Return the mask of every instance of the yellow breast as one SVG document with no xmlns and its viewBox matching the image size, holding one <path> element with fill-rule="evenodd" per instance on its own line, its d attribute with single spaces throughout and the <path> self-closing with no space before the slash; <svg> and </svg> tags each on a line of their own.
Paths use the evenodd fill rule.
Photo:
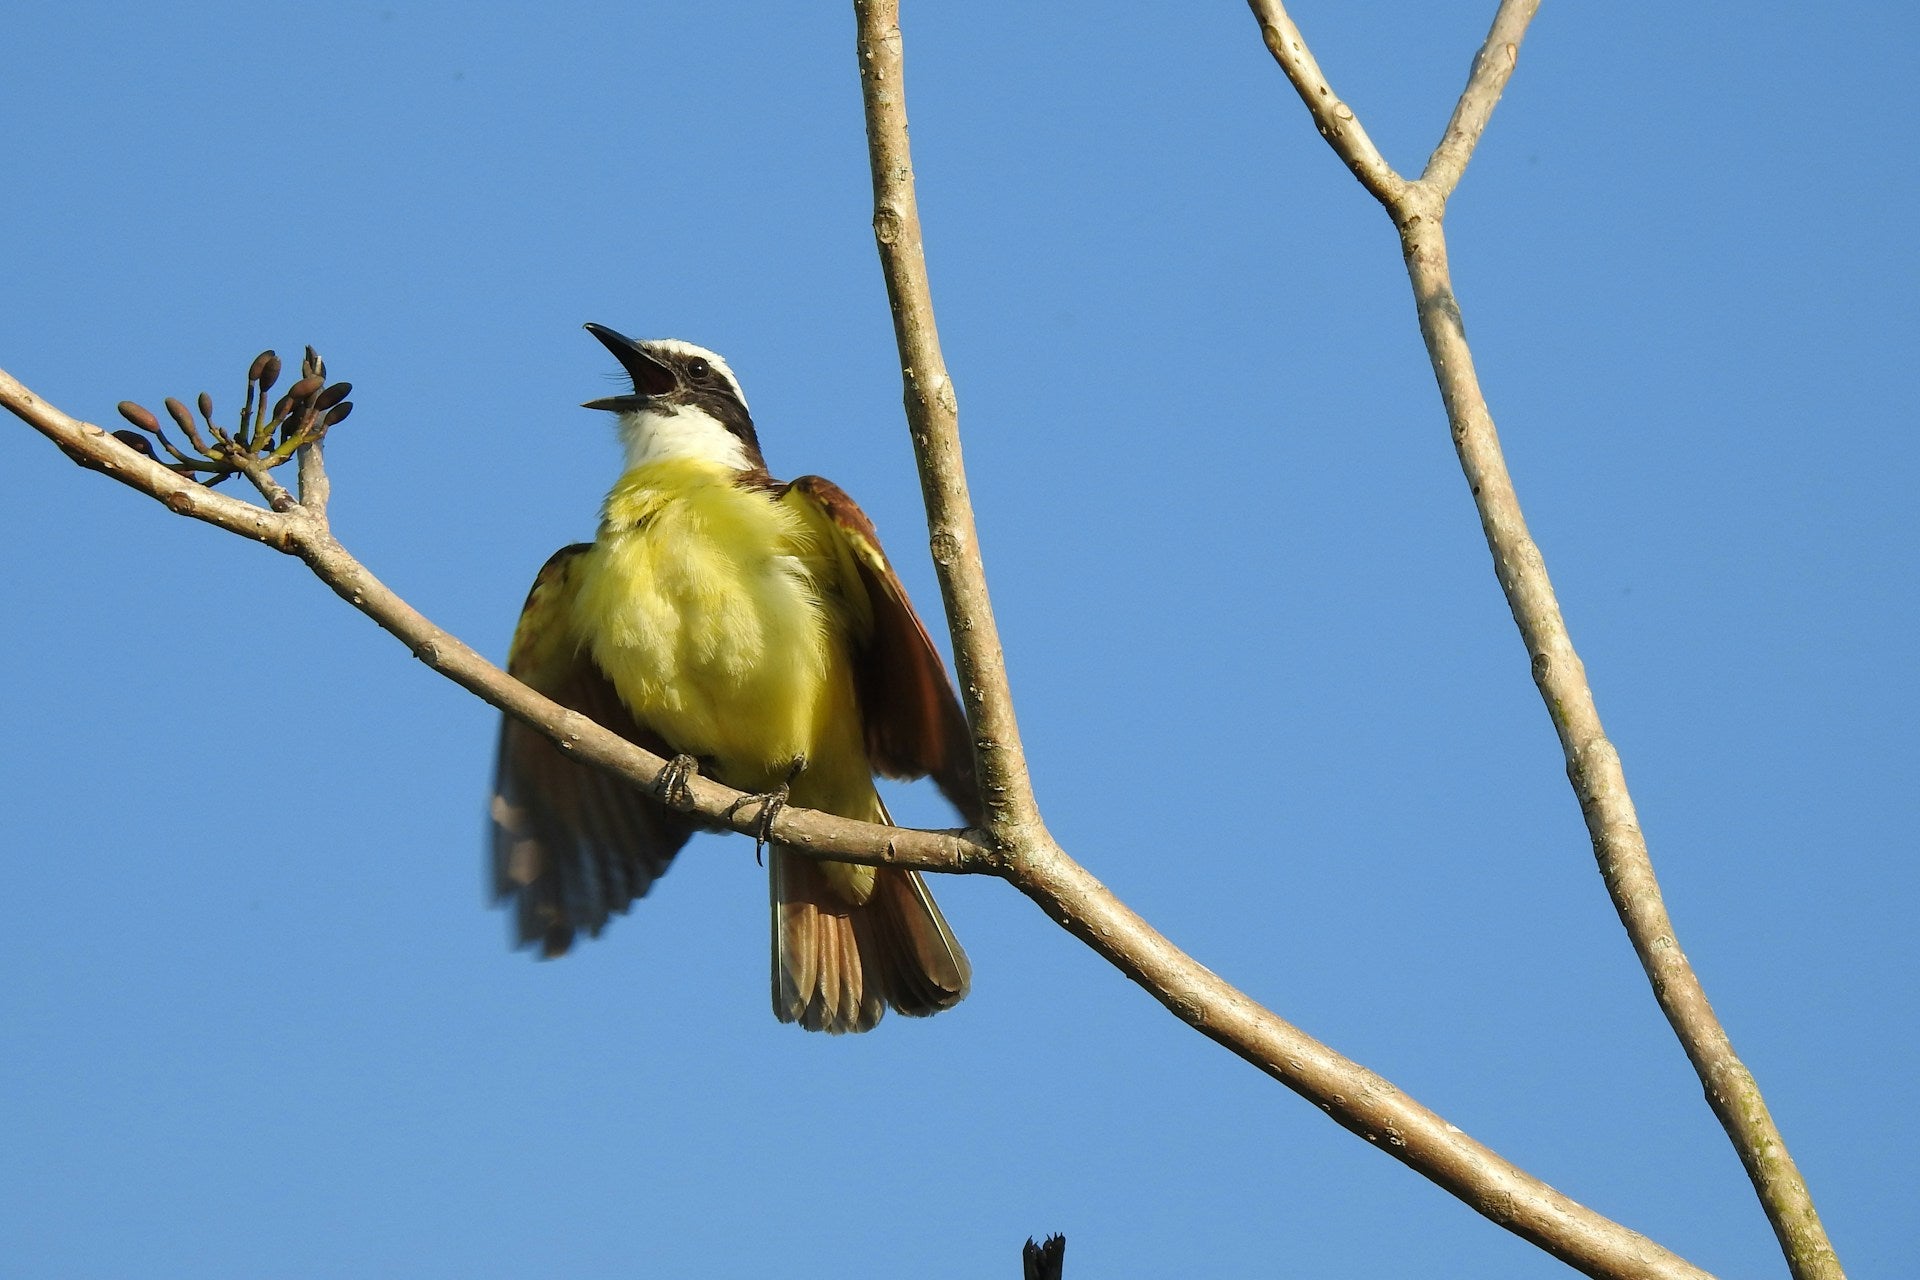
<svg viewBox="0 0 1920 1280">
<path fill-rule="evenodd" d="M 847 683 L 844 657 L 812 568 L 808 533 L 791 510 L 763 492 L 739 488 L 727 468 L 688 459 L 650 463 L 627 472 L 609 496 L 595 547 L 584 559 L 575 625 L 639 722 L 664 737 L 675 750 L 713 759 L 735 786 L 758 788 L 782 783 L 793 759 L 812 754 L 837 687 Z"/>
</svg>

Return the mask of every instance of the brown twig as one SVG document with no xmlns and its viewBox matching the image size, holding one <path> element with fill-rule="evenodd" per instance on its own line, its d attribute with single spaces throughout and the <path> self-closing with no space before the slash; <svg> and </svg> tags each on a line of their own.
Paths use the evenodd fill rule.
<svg viewBox="0 0 1920 1280">
<path fill-rule="evenodd" d="M 1579 1203 L 1472 1138 L 1383 1079 L 1277 1016 L 1194 960 L 1118 900 L 1085 869 L 1055 847 L 1014 859 L 1003 874 L 1062 925 L 1164 1004 L 1177 1017 L 1320 1108 L 1336 1122 L 1425 1177 L 1499 1225 L 1590 1276 L 1614 1279 L 1704 1280 L 1709 1274 L 1649 1239 Z"/>
<path fill-rule="evenodd" d="M 290 511 L 299 505 L 290 493 L 274 479 L 269 470 L 259 461 L 246 453 L 237 445 L 227 450 L 231 464 L 245 476 L 267 502 L 272 511 L 283 514 Z"/>
<path fill-rule="evenodd" d="M 1616 750 L 1604 734 L 1594 697 L 1557 602 L 1540 550 L 1528 532 L 1486 400 L 1476 374 L 1450 277 L 1444 211 L 1516 63 L 1518 50 L 1539 0 L 1504 0 L 1439 144 L 1415 183 L 1355 162 L 1373 155 L 1358 127 L 1327 139 L 1387 210 L 1399 231 L 1420 324 L 1456 445 L 1508 605 L 1525 642 L 1533 676 L 1562 743 L 1569 778 L 1582 809 L 1602 877 L 1665 1015 L 1704 1086 L 1707 1099 L 1740 1157 L 1797 1280 L 1841 1280 L 1843 1274 L 1808 1191 L 1750 1073 L 1738 1057 L 1675 937 Z M 1318 96 L 1332 96 L 1279 0 L 1249 0 L 1270 49 L 1327 134 Z"/>
</svg>

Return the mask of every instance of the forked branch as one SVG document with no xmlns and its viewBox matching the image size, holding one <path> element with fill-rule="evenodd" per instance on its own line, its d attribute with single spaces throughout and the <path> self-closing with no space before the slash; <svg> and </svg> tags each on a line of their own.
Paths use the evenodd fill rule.
<svg viewBox="0 0 1920 1280">
<path fill-rule="evenodd" d="M 1373 152 L 1351 111 L 1336 99 L 1279 0 L 1249 0 L 1268 47 L 1336 151 L 1385 208 L 1398 229 L 1420 323 L 1460 461 L 1477 507 L 1502 590 L 1526 645 L 1533 677 L 1561 741 L 1569 777 L 1585 819 L 1602 878 L 1665 1014 L 1704 1087 L 1707 1099 L 1740 1157 L 1797 1280 L 1840 1280 L 1843 1274 L 1806 1187 L 1748 1069 L 1741 1063 L 1679 944 L 1668 916 L 1616 749 L 1605 736 L 1591 688 L 1570 637 L 1539 549 L 1530 537 L 1467 343 L 1459 305 L 1452 289 L 1443 221 L 1445 209 L 1516 63 L 1519 47 L 1539 0 L 1503 0 L 1444 133 L 1419 180 L 1407 183 Z M 1328 131 L 1329 102 L 1336 104 L 1344 130 Z"/>
</svg>

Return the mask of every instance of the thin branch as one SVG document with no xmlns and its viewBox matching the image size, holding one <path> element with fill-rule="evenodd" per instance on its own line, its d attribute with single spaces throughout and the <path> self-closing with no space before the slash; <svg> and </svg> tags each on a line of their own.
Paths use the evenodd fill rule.
<svg viewBox="0 0 1920 1280">
<path fill-rule="evenodd" d="M 1647 1278 L 1704 1280 L 1709 1274 L 1649 1239 L 1573 1200 L 1472 1138 L 1383 1079 L 1284 1020 L 1192 959 L 1116 898 L 1057 846 L 1020 854 L 1002 873 L 1055 920 L 1154 996 L 1177 1017 L 1320 1108 L 1336 1122 L 1425 1177 L 1494 1222 L 1590 1276 L 1616 1280 Z"/>
<path fill-rule="evenodd" d="M 1606 737 L 1583 665 L 1574 648 L 1539 548 L 1530 537 L 1467 342 L 1458 301 L 1452 289 L 1443 219 L 1445 207 L 1507 82 L 1538 0 L 1503 0 L 1445 132 L 1421 180 L 1385 192 L 1355 169 L 1398 226 L 1420 324 L 1463 470 L 1480 516 L 1499 582 L 1527 648 L 1533 676 L 1561 741 L 1571 784 L 1582 809 L 1602 878 L 1661 1007 L 1704 1087 L 1706 1097 L 1744 1165 L 1796 1280 L 1842 1280 L 1843 1273 L 1807 1189 L 1748 1069 L 1740 1061 L 1679 944 L 1661 894 L 1617 751 Z M 1274 54 L 1309 105 L 1311 59 L 1292 24 L 1292 60 Z M 1250 0 L 1271 49 L 1273 14 L 1286 21 L 1279 0 Z M 1345 156 L 1339 139 L 1328 139 Z"/>
<path fill-rule="evenodd" d="M 1593 693 L 1563 618 L 1539 548 L 1530 537 L 1475 370 L 1450 282 L 1444 233 L 1438 220 L 1415 218 L 1403 228 L 1404 249 L 1422 330 L 1452 426 L 1454 443 L 1482 521 L 1498 579 L 1526 646 L 1533 676 L 1559 737 L 1604 883 L 1663 1010 L 1746 1170 L 1797 1280 L 1844 1280 L 1842 1271 L 1804 1182 L 1747 1067 L 1741 1062 L 1681 947 L 1662 896 L 1617 751 L 1604 734 Z"/>
<path fill-rule="evenodd" d="M 931 551 L 946 607 L 960 688 L 974 738 L 978 776 L 992 834 L 1003 841 L 1045 836 L 1019 736 L 1002 650 L 990 602 L 960 447 L 957 399 L 941 353 L 931 301 L 908 138 L 898 0 L 855 0 L 857 49 L 874 192 L 874 227 L 902 364 L 905 405 L 928 514 Z"/>
<path fill-rule="evenodd" d="M 300 505 L 322 520 L 326 518 L 327 508 L 331 493 L 330 480 L 324 467 L 323 456 L 324 441 L 317 439 L 298 449 L 296 464 Z"/>
<path fill-rule="evenodd" d="M 293 497 L 272 475 L 269 469 L 239 446 L 230 444 L 228 450 L 231 464 L 243 474 L 267 502 L 271 510 L 277 513 L 286 513 L 300 505 Z"/>
<path fill-rule="evenodd" d="M 1383 202 L 1396 199 L 1407 184 L 1376 149 L 1354 112 L 1337 96 L 1292 20 L 1279 0 L 1249 0 L 1260 26 L 1264 42 L 1291 82 L 1314 119 L 1317 129 L 1365 188 Z"/>
<path fill-rule="evenodd" d="M 1419 182 L 1446 201 L 1456 187 L 1516 65 L 1519 47 L 1541 0 L 1502 0 L 1484 44 L 1474 58 L 1468 81 L 1440 141 L 1429 160 Z"/>
</svg>

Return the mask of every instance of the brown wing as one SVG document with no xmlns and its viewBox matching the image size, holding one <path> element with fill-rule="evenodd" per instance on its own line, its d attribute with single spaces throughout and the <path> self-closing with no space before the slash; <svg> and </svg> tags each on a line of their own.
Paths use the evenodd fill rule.
<svg viewBox="0 0 1920 1280">
<path fill-rule="evenodd" d="M 660 876 L 697 826 L 696 820 L 668 809 L 635 788 L 565 755 L 546 737 L 510 716 L 503 718 L 491 811 L 493 888 L 497 901 L 514 900 L 518 945 L 538 945 L 546 958 L 568 951 L 578 929 L 596 936 L 612 915 L 623 913 Z M 556 553 L 541 570 L 529 594 L 510 649 L 508 669 L 516 678 L 639 746 L 666 756 L 664 744 L 636 724 L 572 627 L 571 608 L 579 560 L 590 544 L 575 544 Z"/>
<path fill-rule="evenodd" d="M 852 608 L 856 617 L 872 616 L 864 636 L 855 634 L 855 671 L 870 760 L 879 774 L 898 778 L 930 776 L 970 824 L 982 822 L 969 730 L 941 658 L 886 557 L 872 523 L 846 493 L 824 477 L 806 476 L 792 481 L 782 499 L 801 502 L 838 557 L 850 562 L 870 609 Z"/>
</svg>

